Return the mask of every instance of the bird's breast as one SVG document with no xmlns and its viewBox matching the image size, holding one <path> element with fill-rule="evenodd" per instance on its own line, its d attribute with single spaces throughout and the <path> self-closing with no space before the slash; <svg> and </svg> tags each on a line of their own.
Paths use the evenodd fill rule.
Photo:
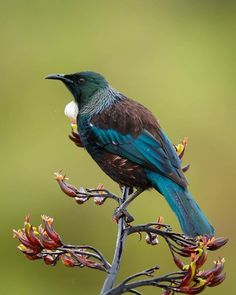
<svg viewBox="0 0 236 295">
<path fill-rule="evenodd" d="M 91 156 L 97 160 L 102 152 L 101 147 L 98 146 L 96 142 L 96 138 L 94 136 L 92 132 L 91 124 L 89 119 L 85 119 L 81 120 L 79 118 L 77 122 L 78 130 L 82 143 Z"/>
</svg>

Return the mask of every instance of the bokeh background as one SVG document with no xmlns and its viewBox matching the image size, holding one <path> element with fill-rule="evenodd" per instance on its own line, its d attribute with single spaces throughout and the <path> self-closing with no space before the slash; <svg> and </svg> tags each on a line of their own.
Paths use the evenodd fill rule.
<svg viewBox="0 0 236 295">
<path fill-rule="evenodd" d="M 104 74 L 115 88 L 144 104 L 159 118 L 162 126 L 173 142 L 177 143 L 185 136 L 189 136 L 189 143 L 184 162 L 192 164 L 187 176 L 192 192 L 217 230 L 217 234 L 229 237 L 231 242 L 218 253 L 211 253 L 209 259 L 210 263 L 220 255 L 226 257 L 227 280 L 220 287 L 206 290 L 204 294 L 232 294 L 235 289 L 235 197 L 236 192 L 235 169 L 235 124 L 236 120 L 235 105 L 235 52 L 236 10 L 235 1 L 152 1 L 148 0 L 108 1 L 51 1 L 1 0 L 0 19 L 0 45 L 1 133 L 1 243 L 0 294 L 99 294 L 105 274 L 90 270 L 69 269 L 59 263 L 55 268 L 44 265 L 42 261 L 31 262 L 23 257 L 16 249 L 17 241 L 12 239 L 12 228 L 21 228 L 25 214 L 30 213 L 34 225 L 40 224 L 40 215 L 44 213 L 54 217 L 56 228 L 66 242 L 91 244 L 99 248 L 108 258 L 112 258 L 116 234 L 116 226 L 110 219 L 115 205 L 109 201 L 97 208 L 92 201 L 80 207 L 62 194 L 53 178 L 53 173 L 63 168 L 73 184 L 94 187 L 101 182 L 108 188 L 118 193 L 117 185 L 107 178 L 85 152 L 76 148 L 67 138 L 70 128 L 69 123 L 63 112 L 65 104 L 71 100 L 71 96 L 64 86 L 58 82 L 43 80 L 44 76 L 51 73 L 68 73 L 84 70 L 92 70 Z M 161 266 L 160 273 L 175 269 L 164 243 L 151 248 L 135 236 L 128 240 L 119 278 L 157 264 Z M 153 191 L 143 194 L 129 209 L 135 215 L 137 223 L 153 221 L 160 215 L 177 230 L 179 229 L 176 219 L 160 195 Z M 161 294 L 159 289 L 145 288 L 144 294 Z"/>
</svg>

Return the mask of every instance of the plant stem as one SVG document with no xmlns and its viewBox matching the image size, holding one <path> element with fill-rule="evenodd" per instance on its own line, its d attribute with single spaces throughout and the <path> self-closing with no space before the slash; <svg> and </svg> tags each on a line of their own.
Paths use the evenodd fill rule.
<svg viewBox="0 0 236 295">
<path fill-rule="evenodd" d="M 111 290 L 113 286 L 119 270 L 121 259 L 123 252 L 125 242 L 127 235 L 125 231 L 125 216 L 121 216 L 119 219 L 118 224 L 118 231 L 117 235 L 116 246 L 112 264 L 106 279 L 105 280 L 103 287 L 100 294 L 102 295 L 106 293 L 107 291 Z M 126 200 L 128 196 L 129 190 L 129 188 L 128 187 L 124 187 L 121 202 L 122 205 Z"/>
</svg>

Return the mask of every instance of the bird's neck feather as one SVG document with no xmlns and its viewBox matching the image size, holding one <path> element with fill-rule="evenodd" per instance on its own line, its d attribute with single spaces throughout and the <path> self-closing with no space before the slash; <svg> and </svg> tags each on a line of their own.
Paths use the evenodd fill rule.
<svg viewBox="0 0 236 295">
<path fill-rule="evenodd" d="M 114 104 L 116 102 L 122 99 L 122 95 L 116 90 L 111 87 L 112 86 L 107 86 L 107 87 L 100 89 L 93 94 L 90 99 L 86 104 L 82 105 L 80 105 L 80 108 L 79 115 L 85 115 L 86 117 L 89 116 L 89 117 L 97 114 L 108 108 Z"/>
</svg>

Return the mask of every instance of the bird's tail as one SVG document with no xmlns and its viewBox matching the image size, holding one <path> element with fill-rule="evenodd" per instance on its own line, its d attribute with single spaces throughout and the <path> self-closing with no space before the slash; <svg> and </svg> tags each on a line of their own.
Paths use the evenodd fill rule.
<svg viewBox="0 0 236 295">
<path fill-rule="evenodd" d="M 197 204 L 188 190 L 183 188 L 174 182 L 170 179 L 158 174 L 153 172 L 149 172 L 148 175 L 149 180 L 155 189 L 159 191 L 163 195 L 174 212 L 178 218 L 179 222 L 184 233 L 189 236 L 194 237 L 199 235 L 203 235 L 214 236 L 214 229 L 212 225 L 208 221 L 202 211 Z"/>
</svg>

